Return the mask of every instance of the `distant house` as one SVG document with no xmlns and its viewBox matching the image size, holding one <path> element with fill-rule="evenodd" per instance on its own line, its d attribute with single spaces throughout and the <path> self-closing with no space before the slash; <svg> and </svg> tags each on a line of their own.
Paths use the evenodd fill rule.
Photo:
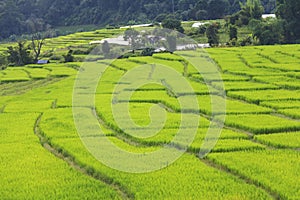
<svg viewBox="0 0 300 200">
<path fill-rule="evenodd" d="M 47 64 L 51 62 L 48 60 L 39 60 L 38 59 L 37 64 Z"/>
<path fill-rule="evenodd" d="M 193 24 L 192 27 L 195 28 L 199 28 L 201 26 L 206 25 L 211 23 L 209 22 L 197 22 Z"/>
<path fill-rule="evenodd" d="M 270 18 L 276 18 L 276 14 L 263 14 L 262 17 L 263 19 Z"/>
</svg>

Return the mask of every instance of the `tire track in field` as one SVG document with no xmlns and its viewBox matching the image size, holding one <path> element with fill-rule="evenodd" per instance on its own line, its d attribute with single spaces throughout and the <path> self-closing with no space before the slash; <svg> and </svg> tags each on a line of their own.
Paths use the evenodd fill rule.
<svg viewBox="0 0 300 200">
<path fill-rule="evenodd" d="M 42 112 L 39 117 L 37 119 L 34 126 L 34 131 L 35 135 L 39 138 L 41 145 L 48 151 L 54 155 L 58 158 L 63 160 L 71 167 L 77 171 L 92 178 L 96 179 L 96 180 L 101 182 L 112 188 L 119 194 L 122 199 L 134 199 L 134 194 L 129 191 L 129 190 L 119 183 L 116 182 L 111 178 L 97 171 L 90 167 L 86 166 L 84 167 L 77 162 L 76 161 L 75 157 L 74 157 L 63 150 L 51 144 L 48 138 L 44 135 L 40 129 L 39 125 L 41 121 L 43 114 Z"/>
</svg>

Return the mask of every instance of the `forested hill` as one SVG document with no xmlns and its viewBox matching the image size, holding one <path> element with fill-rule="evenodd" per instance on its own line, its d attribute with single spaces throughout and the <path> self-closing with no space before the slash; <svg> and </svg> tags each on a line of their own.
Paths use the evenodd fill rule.
<svg viewBox="0 0 300 200">
<path fill-rule="evenodd" d="M 105 25 L 110 24 L 117 25 L 129 23 L 143 23 L 152 21 L 160 15 L 163 14 L 175 13 L 177 17 L 183 20 L 188 20 L 213 19 L 222 17 L 228 14 L 232 14 L 240 9 L 240 0 L 2 0 L 0 3 L 0 38 L 6 38 L 13 34 L 21 34 L 42 31 L 50 27 L 74 25 L 92 24 Z M 275 0 L 261 0 L 266 12 L 274 12 Z"/>
</svg>

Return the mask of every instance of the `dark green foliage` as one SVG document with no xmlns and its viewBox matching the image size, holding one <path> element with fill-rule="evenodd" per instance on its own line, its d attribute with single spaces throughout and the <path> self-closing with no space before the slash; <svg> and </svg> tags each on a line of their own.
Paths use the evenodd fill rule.
<svg viewBox="0 0 300 200">
<path fill-rule="evenodd" d="M 262 5 L 261 4 L 260 0 L 247 0 L 245 4 L 241 3 L 240 2 L 241 10 L 236 13 L 232 15 L 228 18 L 230 24 L 234 25 L 236 24 L 240 26 L 244 25 L 248 25 L 248 24 L 251 19 L 255 19 L 260 20 L 262 19 L 262 15 L 264 11 L 264 9 Z"/>
<path fill-rule="evenodd" d="M 250 36 L 246 36 L 248 37 L 242 38 L 239 42 L 240 46 L 245 46 L 252 45 L 253 44 L 252 37 Z"/>
<path fill-rule="evenodd" d="M 237 39 L 238 38 L 237 35 L 238 34 L 237 27 L 235 26 L 230 26 L 229 28 L 229 32 L 230 40 Z"/>
<path fill-rule="evenodd" d="M 298 0 L 278 0 L 278 6 L 277 13 L 276 13 L 278 17 L 284 20 L 285 37 L 286 41 L 287 42 L 292 43 L 296 42 L 300 42 L 300 11 L 299 13 L 300 7 L 300 1 Z"/>
<path fill-rule="evenodd" d="M 260 21 L 256 20 L 252 20 L 250 21 L 250 25 L 252 28 L 254 37 L 258 38 L 261 45 L 270 45 L 282 43 L 283 31 L 282 21 L 273 19 L 269 19 L 271 20 Z"/>
<path fill-rule="evenodd" d="M 175 18 L 173 17 L 175 16 L 169 16 L 163 20 L 162 24 L 163 28 L 174 30 L 176 30 L 181 33 L 185 32 L 184 31 L 183 27 L 181 25 L 181 21 Z"/>
<path fill-rule="evenodd" d="M 31 46 L 33 50 L 34 56 L 34 62 L 37 62 L 41 53 L 42 48 L 45 42 L 44 41 L 46 37 L 47 36 L 41 36 L 43 35 L 36 33 L 38 34 L 34 34 L 31 39 Z"/>
<path fill-rule="evenodd" d="M 26 46 L 25 42 L 18 42 L 17 46 L 13 47 L 12 46 L 8 47 L 7 54 L 8 52 L 8 57 L 7 59 L 9 63 L 10 64 L 16 66 L 22 66 L 24 65 L 33 63 L 33 59 L 31 55 L 30 54 L 30 47 L 28 46 Z"/>
<path fill-rule="evenodd" d="M 208 3 L 208 11 L 207 9 L 208 14 L 208 18 L 211 19 L 216 19 L 223 18 L 227 12 L 228 7 L 229 9 L 229 4 L 227 0 L 210 0 Z"/>
<path fill-rule="evenodd" d="M 0 53 L 0 70 L 4 69 L 7 65 L 7 63 L 8 65 L 7 56 L 2 53 Z"/>
<path fill-rule="evenodd" d="M 63 55 L 65 62 L 73 62 L 74 60 L 74 58 L 72 54 L 73 54 L 73 50 L 69 50 L 67 54 L 68 55 Z"/>
<path fill-rule="evenodd" d="M 152 56 L 154 53 L 155 49 L 153 48 L 147 48 L 143 49 L 143 51 L 141 52 L 141 56 Z"/>
<path fill-rule="evenodd" d="M 103 0 L 90 0 L 86 1 L 74 0 L 2 0 L 0 3 L 0 39 L 7 38 L 14 34 L 18 35 L 34 33 L 44 31 L 52 27 L 91 24 L 100 25 L 104 27 L 109 24 L 109 27 L 117 27 L 124 24 L 149 23 L 155 21 L 162 22 L 168 14 L 174 14 L 177 19 L 187 20 L 213 19 L 222 17 L 236 12 L 240 10 L 239 0 L 174 0 L 174 8 L 171 0 L 113 0 L 109 1 Z M 262 0 L 267 11 L 274 0 Z M 245 0 L 240 1 L 245 3 Z"/>
<path fill-rule="evenodd" d="M 213 47 L 214 46 L 218 46 L 219 44 L 219 40 L 218 31 L 220 28 L 220 24 L 216 23 L 212 23 L 214 24 L 209 25 L 206 31 L 206 35 L 208 39 L 208 43 Z"/>
</svg>

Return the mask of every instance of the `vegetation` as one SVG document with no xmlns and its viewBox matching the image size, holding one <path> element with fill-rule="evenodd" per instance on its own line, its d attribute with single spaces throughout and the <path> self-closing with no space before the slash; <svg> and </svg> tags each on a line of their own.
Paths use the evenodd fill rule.
<svg viewBox="0 0 300 200">
<path fill-rule="evenodd" d="M 173 53 L 153 53 L 153 49 L 138 50 L 135 55 L 112 60 L 110 56 L 125 51 L 113 44 L 105 43 L 97 47 L 89 42 L 115 37 L 124 31 L 133 51 L 142 41 L 136 29 L 102 29 L 89 32 L 82 32 L 44 40 L 38 57 L 51 60 L 49 64 L 26 64 L 23 58 L 36 56 L 31 46 L 33 41 L 14 44 L 1 44 L 2 63 L 7 63 L 7 46 L 15 56 L 15 66 L 9 66 L 0 72 L 0 120 L 5 123 L 0 123 L 0 159 L 3 164 L 0 168 L 0 196 L 7 199 L 152 199 L 297 199 L 299 195 L 300 164 L 299 157 L 299 117 L 300 106 L 299 79 L 300 45 L 259 46 L 215 48 L 175 51 L 174 38 L 169 38 L 169 46 Z M 80 108 L 83 113 L 94 113 L 104 134 L 90 133 L 85 137 L 94 142 L 104 137 L 119 148 L 142 155 L 156 151 L 171 144 L 175 149 L 182 149 L 182 142 L 174 139 L 180 127 L 187 134 L 194 126 L 191 120 L 181 125 L 182 118 L 199 117 L 194 140 L 183 155 L 173 163 L 151 173 L 135 174 L 118 171 L 100 162 L 87 150 L 77 132 L 72 112 L 74 84 L 79 71 L 87 72 L 91 69 L 101 69 L 101 78 L 94 92 L 95 109 L 91 108 L 89 102 L 84 102 Z M 174 90 L 172 83 L 181 86 L 178 80 L 162 80 L 158 83 L 154 82 L 136 88 L 121 79 L 128 72 L 141 66 L 145 75 L 134 77 L 138 80 L 146 80 L 155 77 L 161 66 L 172 69 L 182 76 L 195 92 L 191 93 L 184 87 Z M 207 130 L 218 131 L 218 120 L 226 114 L 225 125 L 220 132 L 220 137 L 209 155 L 204 158 L 197 158 L 204 141 L 209 141 L 214 138 L 207 137 Z M 150 129 L 143 128 L 162 118 L 151 109 L 158 109 L 166 114 L 166 120 L 161 129 L 154 135 Z M 128 103 L 128 112 L 119 112 L 120 121 L 128 122 L 129 117 L 137 126 L 126 123 L 123 128 L 117 123 L 111 105 L 122 106 Z M 217 64 L 226 94 L 220 96 L 219 91 L 222 87 L 220 80 L 210 72 L 213 61 Z M 212 99 L 226 102 L 226 110 L 214 112 L 211 106 Z M 239 25 L 233 25 L 227 28 L 226 36 L 234 40 L 243 28 L 234 29 Z M 195 97 L 199 109 L 190 106 L 182 107 L 181 101 L 188 101 Z M 122 97 L 112 98 L 120 92 L 115 85 L 123 87 L 122 93 L 132 93 L 128 99 Z M 199 74 L 192 62 L 200 60 L 203 65 L 203 73 Z M 132 133 L 149 134 L 147 138 L 137 137 Z M 82 95 L 89 93 L 88 85 L 84 85 Z M 182 53 L 190 59 L 190 63 L 181 57 Z M 226 27 L 222 25 L 218 32 L 222 34 Z M 210 32 L 209 24 L 204 30 Z M 197 16 L 205 14 L 202 10 Z"/>
<path fill-rule="evenodd" d="M 176 19 L 187 21 L 188 20 L 202 20 L 223 18 L 224 16 L 240 11 L 240 6 L 239 1 L 233 0 L 212 0 L 208 1 L 200 0 L 177 0 L 171 1 L 167 0 L 159 1 L 155 0 L 141 1 L 115 0 L 108 2 L 104 0 L 79 1 L 77 0 L 67 0 L 63 3 L 59 0 L 42 0 L 38 1 L 32 0 L 25 1 L 19 0 L 3 0 L 0 5 L 1 20 L 0 21 L 0 39 L 7 38 L 14 40 L 17 35 L 35 33 L 45 31 L 51 28 L 55 28 L 54 35 L 58 36 L 60 26 L 83 25 L 88 25 L 92 24 L 104 27 L 110 24 L 108 27 L 112 27 L 119 26 L 123 24 L 130 24 L 147 23 L 155 21 L 161 22 L 167 15 L 174 14 Z M 262 0 L 266 13 L 270 13 L 275 11 L 275 0 Z M 80 27 L 77 31 L 83 30 Z M 244 4 L 245 0 L 241 0 Z"/>
</svg>

